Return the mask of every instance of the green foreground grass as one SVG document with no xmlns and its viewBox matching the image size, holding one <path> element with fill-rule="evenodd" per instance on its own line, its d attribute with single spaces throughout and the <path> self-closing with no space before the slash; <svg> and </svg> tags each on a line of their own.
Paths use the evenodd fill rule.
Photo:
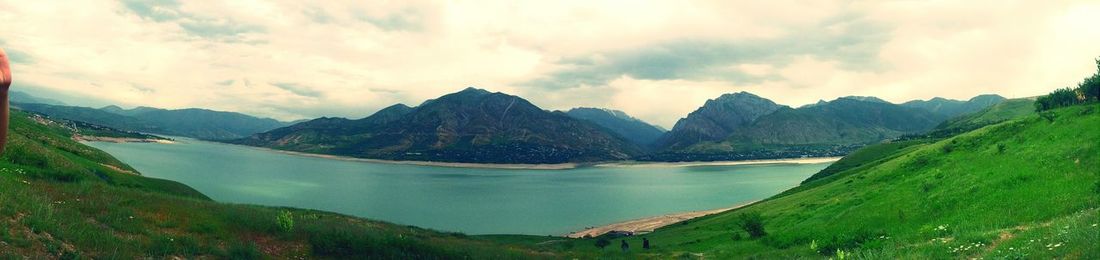
<svg viewBox="0 0 1100 260">
<path fill-rule="evenodd" d="M 664 228 L 643 236 L 653 242 L 654 250 L 620 253 L 619 239 L 613 240 L 610 247 L 601 250 L 590 243 L 580 249 L 611 258 L 619 257 L 758 258 L 784 258 L 851 257 L 876 259 L 1045 258 L 1100 259 L 1100 229 L 1097 213 L 1100 201 L 1100 107 L 1096 104 L 1055 110 L 1056 116 L 1050 120 L 1031 115 L 937 141 L 928 140 L 879 145 L 854 154 L 837 163 L 838 170 L 777 196 L 741 209 L 701 218 Z M 741 227 L 741 214 L 761 214 L 767 235 L 752 239 Z M 640 245 L 640 236 L 625 239 L 631 245 Z"/>
<path fill-rule="evenodd" d="M 0 256 L 114 258 L 163 257 L 288 258 L 472 258 L 476 259 L 543 258 L 711 258 L 892 258 L 915 259 L 986 258 L 1051 258 L 1100 259 L 1100 130 L 1100 105 L 1083 105 L 1054 110 L 1049 120 L 1032 114 L 944 139 L 924 139 L 870 146 L 843 159 L 821 175 L 799 187 L 741 209 L 687 221 L 638 237 L 574 239 L 517 235 L 475 236 L 438 232 L 316 211 L 215 203 L 182 184 L 132 175 L 133 169 L 102 152 L 67 139 L 66 133 L 15 114 L 10 147 L 0 165 Z M 759 215 L 767 235 L 753 238 L 742 227 L 744 215 Z M 652 249 L 642 250 L 642 236 L 652 241 Z M 611 240 L 605 249 L 594 246 L 599 239 Z M 625 252 L 618 247 L 624 238 L 632 247 Z"/>
</svg>

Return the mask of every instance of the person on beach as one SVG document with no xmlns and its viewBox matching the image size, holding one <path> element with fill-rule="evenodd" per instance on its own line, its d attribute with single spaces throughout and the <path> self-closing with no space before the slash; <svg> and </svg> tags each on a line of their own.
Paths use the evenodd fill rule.
<svg viewBox="0 0 1100 260">
<path fill-rule="evenodd" d="M 643 238 L 643 249 L 647 249 L 646 250 L 650 249 L 650 243 L 648 239 L 644 237 Z"/>
<path fill-rule="evenodd" d="M 628 251 L 629 247 L 629 246 L 625 239 L 624 239 L 622 240 L 621 241 L 621 248 L 623 252 L 624 252 Z"/>
<path fill-rule="evenodd" d="M 0 47 L 0 154 L 2 154 L 7 140 L 7 136 L 9 121 L 9 88 L 12 81 L 11 72 L 7 56 L 3 49 Z"/>
</svg>

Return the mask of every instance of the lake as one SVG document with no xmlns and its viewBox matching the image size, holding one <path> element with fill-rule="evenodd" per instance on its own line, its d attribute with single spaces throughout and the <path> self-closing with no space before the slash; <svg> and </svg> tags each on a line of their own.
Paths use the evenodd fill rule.
<svg viewBox="0 0 1100 260">
<path fill-rule="evenodd" d="M 248 147 L 177 138 L 178 144 L 92 142 L 87 144 L 106 151 L 150 177 L 174 180 L 190 186 L 220 202 L 283 206 L 323 210 L 407 225 L 472 234 L 509 234 L 562 235 L 588 227 L 677 212 L 723 208 L 766 198 L 792 187 L 830 163 L 671 167 L 660 165 L 624 167 L 589 167 L 561 170 L 531 170 L 460 168 L 363 162 L 293 155 Z"/>
</svg>

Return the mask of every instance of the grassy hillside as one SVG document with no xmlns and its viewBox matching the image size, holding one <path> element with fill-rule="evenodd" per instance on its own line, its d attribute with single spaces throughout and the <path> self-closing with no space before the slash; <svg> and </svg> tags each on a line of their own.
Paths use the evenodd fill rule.
<svg viewBox="0 0 1100 260">
<path fill-rule="evenodd" d="M 1034 114 L 1034 99 L 1029 98 L 1014 99 L 1006 100 L 974 113 L 964 115 L 947 120 L 936 127 L 937 130 L 950 129 L 967 128 L 971 126 L 982 126 L 990 124 L 997 123 L 1027 115 Z"/>
<path fill-rule="evenodd" d="M 331 213 L 303 210 L 215 203 L 191 188 L 175 182 L 141 177 L 132 168 L 101 151 L 70 140 L 68 130 L 48 121 L 16 111 L 12 116 L 9 147 L 0 160 L 0 237 L 0 258 L 99 258 L 116 259 L 183 257 L 188 258 L 207 257 L 249 259 L 264 258 L 396 258 L 403 259 L 426 258 L 542 258 L 552 256 L 516 247 L 501 246 L 483 239 L 365 220 Z"/>
<path fill-rule="evenodd" d="M 998 124 L 935 142 L 881 148 L 887 156 L 864 156 L 860 163 L 791 191 L 744 208 L 667 227 L 645 236 L 653 243 L 654 249 L 641 252 L 641 236 L 626 239 L 632 247 L 631 253 L 619 253 L 620 239 L 613 239 L 607 250 L 594 247 L 595 238 L 572 250 L 614 257 L 635 257 L 762 258 L 833 257 L 840 251 L 847 256 L 878 258 L 940 259 L 951 258 L 1053 258 L 1100 259 L 1100 216 L 1100 130 L 1100 105 L 1059 108 L 1052 122 L 1034 115 Z M 754 239 L 740 226 L 757 213 L 767 235 Z"/>
</svg>

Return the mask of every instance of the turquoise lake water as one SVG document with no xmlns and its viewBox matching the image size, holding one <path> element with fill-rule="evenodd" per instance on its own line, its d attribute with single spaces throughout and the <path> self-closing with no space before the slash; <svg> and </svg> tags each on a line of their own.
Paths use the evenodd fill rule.
<svg viewBox="0 0 1100 260">
<path fill-rule="evenodd" d="M 723 208 L 768 197 L 792 187 L 830 163 L 671 167 L 667 166 L 595 167 L 561 170 L 476 169 L 361 162 L 292 155 L 252 148 L 179 138 L 177 144 L 91 142 L 87 144 L 108 152 L 147 176 L 178 181 L 194 188 L 219 202 L 240 203 L 318 209 L 407 225 L 472 234 L 511 234 L 562 235 L 588 227 L 677 212 Z"/>
</svg>

